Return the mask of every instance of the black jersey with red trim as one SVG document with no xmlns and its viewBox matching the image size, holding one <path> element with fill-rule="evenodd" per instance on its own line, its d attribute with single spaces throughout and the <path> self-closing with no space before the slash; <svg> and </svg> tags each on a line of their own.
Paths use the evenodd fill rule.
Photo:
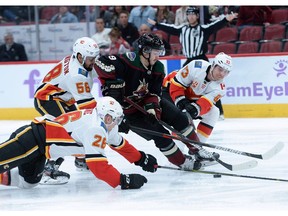
<svg viewBox="0 0 288 216">
<path fill-rule="evenodd" d="M 141 63 L 139 54 L 134 52 L 127 52 L 127 53 L 120 55 L 101 56 L 96 62 L 95 69 L 103 86 L 106 80 L 123 80 L 125 83 L 125 91 L 124 95 L 132 100 L 136 102 L 140 105 L 144 105 L 151 102 L 155 103 L 159 103 L 159 98 L 161 95 L 161 88 L 163 80 L 165 76 L 165 69 L 163 63 L 158 60 L 151 68 L 147 68 Z M 135 108 L 132 107 L 124 103 L 123 106 L 125 114 L 135 112 Z"/>
</svg>

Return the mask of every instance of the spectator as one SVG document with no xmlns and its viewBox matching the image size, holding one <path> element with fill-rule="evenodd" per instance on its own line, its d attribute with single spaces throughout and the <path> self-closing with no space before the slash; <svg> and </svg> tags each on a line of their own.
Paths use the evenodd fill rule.
<svg viewBox="0 0 288 216">
<path fill-rule="evenodd" d="M 123 11 L 127 11 L 126 6 L 114 6 L 113 9 L 112 15 L 110 21 L 110 27 L 115 27 L 119 26 L 120 22 L 120 13 Z M 129 14 L 128 15 L 129 17 Z"/>
<path fill-rule="evenodd" d="M 86 21 L 88 15 L 88 20 L 91 22 L 93 22 L 97 19 L 95 18 L 99 16 L 96 15 L 100 13 L 99 11 L 99 7 L 97 6 L 89 6 L 89 17 L 88 14 L 86 13 L 86 9 L 84 12 L 85 19 Z"/>
<path fill-rule="evenodd" d="M 123 39 L 127 41 L 128 42 L 131 47 L 132 45 L 132 43 L 139 37 L 139 33 L 137 28 L 133 23 L 129 23 L 128 21 L 129 13 L 128 11 L 121 11 L 119 14 L 119 22 L 118 27 L 122 34 Z"/>
<path fill-rule="evenodd" d="M 210 21 L 212 22 L 218 19 L 221 14 L 220 13 L 219 8 L 220 10 L 219 6 L 211 5 L 213 6 L 209 6 L 208 8 L 210 18 L 211 16 Z"/>
<path fill-rule="evenodd" d="M 121 31 L 116 27 L 113 27 L 109 34 L 109 35 L 111 42 L 109 49 L 109 55 L 123 54 L 130 51 L 130 46 L 128 42 L 123 39 L 121 35 Z"/>
<path fill-rule="evenodd" d="M 104 25 L 105 25 L 104 20 L 103 18 L 98 17 L 96 20 L 95 24 L 96 32 L 91 38 L 97 43 L 100 49 L 100 55 L 104 54 L 107 50 L 109 47 L 111 43 L 111 41 L 109 37 L 109 32 L 112 30 L 109 28 L 105 28 Z"/>
<path fill-rule="evenodd" d="M 175 13 L 174 15 L 173 11 L 170 11 L 168 6 L 157 6 L 156 13 L 156 19 L 158 23 L 161 23 L 174 24 L 175 20 Z"/>
<path fill-rule="evenodd" d="M 271 21 L 272 9 L 268 6 L 240 6 L 239 10 L 239 14 L 236 25 L 240 27 L 239 31 L 240 30 L 243 28 L 247 26 L 256 25 L 265 25 L 265 26 L 269 25 Z"/>
<path fill-rule="evenodd" d="M 111 24 L 110 23 L 113 15 L 112 8 L 114 7 L 104 6 L 100 6 L 100 12 L 99 17 L 103 18 L 104 22 L 104 26 L 107 28 L 111 28 Z"/>
<path fill-rule="evenodd" d="M 69 11 L 67 6 L 62 6 L 60 7 L 59 8 L 59 12 L 52 17 L 50 21 L 51 24 L 62 23 L 75 23 L 79 22 L 78 18 L 72 13 Z"/>
<path fill-rule="evenodd" d="M 139 30 L 139 28 L 141 25 L 142 24 L 146 24 L 150 27 L 152 27 L 152 25 L 147 22 L 148 17 L 149 18 L 153 20 L 155 19 L 155 16 L 156 12 L 154 8 L 150 6 L 135 6 L 131 11 L 128 22 L 133 23 Z"/>
<path fill-rule="evenodd" d="M 0 62 L 13 61 L 28 61 L 28 59 L 26 53 L 25 48 L 22 44 L 18 43 L 15 43 L 14 40 L 13 34 L 9 33 L 6 33 L 4 37 L 4 44 L 0 46 Z"/>
<path fill-rule="evenodd" d="M 0 7 L 1 9 L 2 18 L 3 22 L 14 22 L 18 25 L 19 25 L 21 20 L 20 16 L 18 16 L 17 11 L 16 9 L 15 11 L 15 7 L 11 6 L 12 7 L 8 6 L 3 6 L 5 7 Z"/>
<path fill-rule="evenodd" d="M 177 26 L 188 22 L 187 21 L 186 11 L 188 7 L 189 6 L 182 6 L 176 10 L 175 15 L 175 23 L 173 23 Z"/>
<path fill-rule="evenodd" d="M 146 24 L 142 24 L 140 27 L 138 33 L 139 31 L 139 37 L 140 37 L 144 34 L 148 34 L 152 32 L 150 27 Z M 134 41 L 132 45 L 133 52 L 134 51 L 138 51 L 138 39 Z"/>
<path fill-rule="evenodd" d="M 85 21 L 85 6 L 70 6 L 69 8 L 70 12 L 74 14 L 77 18 L 79 22 L 81 21 Z"/>
</svg>

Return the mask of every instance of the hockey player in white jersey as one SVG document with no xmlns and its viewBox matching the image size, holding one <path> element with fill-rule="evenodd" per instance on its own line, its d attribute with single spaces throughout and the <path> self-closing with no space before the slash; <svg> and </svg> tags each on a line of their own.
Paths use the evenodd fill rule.
<svg viewBox="0 0 288 216">
<path fill-rule="evenodd" d="M 232 58 L 224 53 L 222 52 L 216 55 L 212 64 L 204 60 L 194 60 L 179 70 L 171 73 L 165 77 L 163 84 L 163 96 L 167 97 L 174 102 L 177 107 L 182 110 L 186 110 L 189 115 L 194 119 L 200 118 L 201 120 L 197 127 L 197 132 L 200 142 L 206 142 L 212 132 L 215 125 L 219 118 L 220 111 L 215 105 L 216 102 L 225 95 L 225 86 L 224 79 L 229 74 L 232 69 Z M 195 155 L 198 155 L 198 159 L 205 159 L 207 154 L 207 158 L 210 158 L 209 152 L 204 150 L 205 149 L 199 146 L 200 151 Z"/>
<path fill-rule="evenodd" d="M 74 42 L 73 49 L 73 54 L 65 57 L 50 70 L 44 78 L 35 92 L 34 97 L 34 108 L 42 115 L 49 114 L 55 117 L 61 116 L 61 114 L 81 109 L 95 108 L 96 102 L 91 92 L 93 85 L 93 80 L 98 76 L 94 69 L 95 60 L 99 54 L 99 48 L 97 44 L 93 39 L 86 37 L 81 37 Z M 49 175 L 50 171 L 56 168 L 58 169 L 60 165 L 63 160 L 49 160 L 45 166 L 47 171 L 44 173 Z M 56 179 L 46 176 L 45 180 L 41 183 L 50 184 L 57 184 Z M 58 170 L 58 179 L 60 176 L 69 177 L 69 174 Z M 79 160 L 81 164 L 82 159 L 76 157 L 75 161 Z"/>
<path fill-rule="evenodd" d="M 139 174 L 122 174 L 112 165 L 108 163 L 108 159 L 105 154 L 105 148 L 107 144 L 112 149 L 119 153 L 131 163 L 141 167 L 144 171 L 155 172 L 157 169 L 157 161 L 155 157 L 138 150 L 134 147 L 118 133 L 118 125 L 122 121 L 123 115 L 123 111 L 121 105 L 114 99 L 110 97 L 102 97 L 98 103 L 96 109 L 88 109 L 70 112 L 62 115 L 52 121 L 43 116 L 34 120 L 31 124 L 23 126 L 16 130 L 7 141 L 1 143 L 0 154 L 0 184 L 25 188 L 30 188 L 34 187 L 40 182 L 43 172 L 46 158 L 57 158 L 79 154 L 84 155 L 87 164 L 90 170 L 98 179 L 102 180 L 114 188 L 120 185 L 122 189 L 137 189 L 143 186 L 148 181 L 145 177 Z"/>
<path fill-rule="evenodd" d="M 34 105 L 37 111 L 42 115 L 49 114 L 56 117 L 62 114 L 79 109 L 95 108 L 96 102 L 91 92 L 93 85 L 93 79 L 97 77 L 97 75 L 94 69 L 95 60 L 99 54 L 99 48 L 97 44 L 92 38 L 84 37 L 77 39 L 73 46 L 73 54 L 62 59 L 54 68 L 49 71 L 40 84 L 34 95 Z"/>
</svg>

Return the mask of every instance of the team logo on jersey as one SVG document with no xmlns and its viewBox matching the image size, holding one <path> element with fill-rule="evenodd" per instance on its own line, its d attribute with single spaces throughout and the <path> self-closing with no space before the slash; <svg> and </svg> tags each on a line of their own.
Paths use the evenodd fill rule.
<svg viewBox="0 0 288 216">
<path fill-rule="evenodd" d="M 195 61 L 194 67 L 197 68 L 202 68 L 202 62 L 200 61 Z"/>
<path fill-rule="evenodd" d="M 127 52 L 126 54 L 127 58 L 131 61 L 134 61 L 136 57 L 136 53 L 132 52 Z"/>
<path fill-rule="evenodd" d="M 87 71 L 83 69 L 79 68 L 78 70 L 78 74 L 80 74 L 86 77 L 88 76 L 88 71 Z"/>
<path fill-rule="evenodd" d="M 140 84 L 137 88 L 136 91 L 133 91 L 133 95 L 139 98 L 142 98 L 143 97 L 149 92 L 148 87 L 148 82 L 147 84 L 144 78 L 142 83 L 141 79 L 140 81 L 139 79 Z"/>
<path fill-rule="evenodd" d="M 108 130 L 104 122 L 102 120 L 100 126 L 103 127 L 106 132 L 108 132 Z"/>
<path fill-rule="evenodd" d="M 197 81 L 193 81 L 191 85 L 193 87 L 191 88 L 196 88 L 197 87 L 199 83 Z"/>
</svg>

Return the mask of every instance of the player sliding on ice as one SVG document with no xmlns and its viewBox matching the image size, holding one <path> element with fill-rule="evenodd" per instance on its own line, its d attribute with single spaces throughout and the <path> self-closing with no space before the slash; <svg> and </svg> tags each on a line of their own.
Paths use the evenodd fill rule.
<svg viewBox="0 0 288 216">
<path fill-rule="evenodd" d="M 87 165 L 92 173 L 99 179 L 105 182 L 115 189 L 119 184 L 122 189 L 137 189 L 142 187 L 148 181 L 145 177 L 139 174 L 122 174 L 116 168 L 109 164 L 104 151 L 106 144 L 111 148 L 126 158 L 129 162 L 141 167 L 144 171 L 153 172 L 157 171 L 157 161 L 155 157 L 138 150 L 134 147 L 118 133 L 118 126 L 121 122 L 123 117 L 123 111 L 119 103 L 114 99 L 110 97 L 102 97 L 98 102 L 96 109 L 86 109 L 79 111 L 75 111 L 64 114 L 58 117 L 54 120 L 50 120 L 44 117 L 35 118 L 30 124 L 21 127 L 11 134 L 10 138 L 6 141 L 0 144 L 0 184 L 22 188 L 33 188 L 39 183 L 43 174 L 45 162 L 49 157 L 59 158 L 65 156 L 70 156 L 76 154 L 84 154 Z"/>
</svg>

